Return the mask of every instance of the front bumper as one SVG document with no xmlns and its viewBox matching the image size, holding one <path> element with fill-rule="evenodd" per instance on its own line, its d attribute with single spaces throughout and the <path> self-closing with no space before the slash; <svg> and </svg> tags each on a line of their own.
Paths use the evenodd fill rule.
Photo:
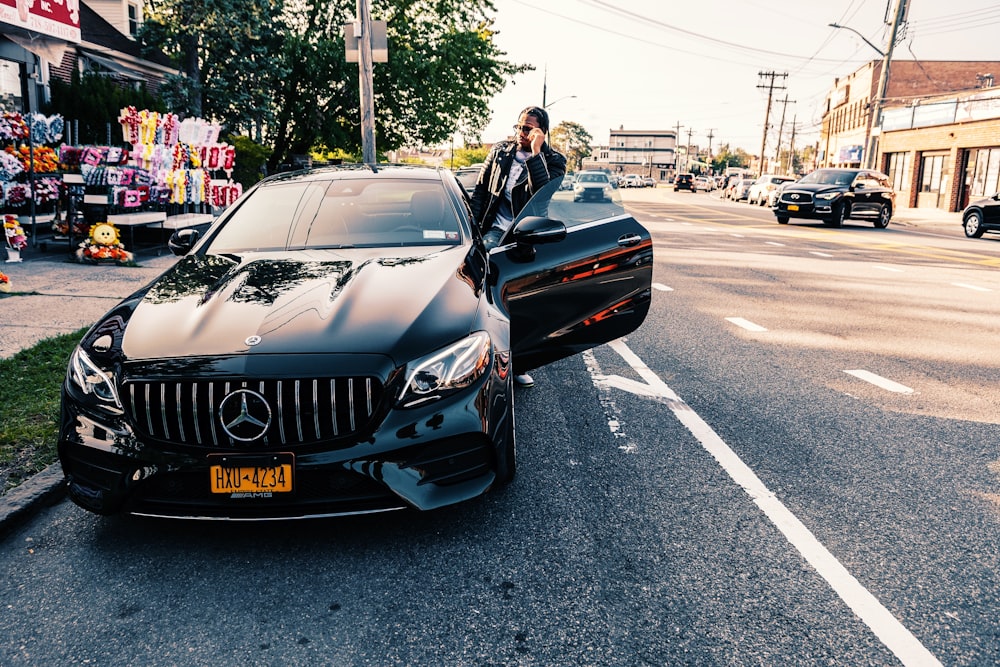
<svg viewBox="0 0 1000 667">
<path fill-rule="evenodd" d="M 162 517 L 249 520 L 301 518 L 355 514 L 406 508 L 433 509 L 477 497 L 493 486 L 509 429 L 509 366 L 501 367 L 496 356 L 491 371 L 465 391 L 419 408 L 391 409 L 379 413 L 377 424 L 349 438 L 288 446 L 277 443 L 267 449 L 204 447 L 148 441 L 125 416 L 111 418 L 76 401 L 64 391 L 59 453 L 72 501 L 98 514 L 128 513 Z M 219 453 L 236 459 L 290 451 L 294 456 L 293 487 L 290 493 L 211 493 L 210 470 Z"/>
</svg>

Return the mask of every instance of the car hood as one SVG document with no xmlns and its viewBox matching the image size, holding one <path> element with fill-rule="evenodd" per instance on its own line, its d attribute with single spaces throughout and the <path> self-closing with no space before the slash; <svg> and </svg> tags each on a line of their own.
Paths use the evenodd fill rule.
<svg viewBox="0 0 1000 667">
<path fill-rule="evenodd" d="M 812 193 L 813 195 L 828 192 L 843 192 L 847 190 L 846 187 L 833 184 L 812 184 L 808 183 L 804 184 L 794 182 L 783 185 L 783 193 L 787 193 L 795 191 Z"/>
<path fill-rule="evenodd" d="M 121 350 L 128 360 L 244 354 L 375 353 L 390 356 L 397 365 L 470 333 L 482 293 L 465 262 L 468 247 L 457 246 L 447 250 L 422 248 L 370 249 L 253 254 L 237 257 L 213 255 L 187 256 L 148 287 L 128 319 Z"/>
</svg>

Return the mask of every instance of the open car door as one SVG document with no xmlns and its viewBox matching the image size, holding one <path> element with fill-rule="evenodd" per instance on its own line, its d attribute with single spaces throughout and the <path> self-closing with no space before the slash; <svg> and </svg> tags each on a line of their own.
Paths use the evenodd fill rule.
<svg viewBox="0 0 1000 667">
<path fill-rule="evenodd" d="M 535 195 L 490 255 L 491 284 L 495 300 L 510 316 L 514 372 L 521 373 L 602 344 L 632 332 L 643 323 L 650 305 L 653 256 L 651 234 L 624 209 L 618 191 L 608 187 L 606 201 L 574 203 L 572 191 L 559 191 L 560 179 L 554 180 Z"/>
</svg>

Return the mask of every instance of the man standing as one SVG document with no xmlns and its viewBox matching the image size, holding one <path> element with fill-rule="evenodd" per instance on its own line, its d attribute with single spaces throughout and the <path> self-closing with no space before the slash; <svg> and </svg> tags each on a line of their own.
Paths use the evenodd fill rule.
<svg viewBox="0 0 1000 667">
<path fill-rule="evenodd" d="M 550 147 L 545 140 L 549 128 L 548 113 L 541 107 L 532 106 L 523 110 L 514 129 L 516 138 L 495 143 L 487 157 L 473 193 L 472 206 L 475 221 L 483 234 L 487 249 L 495 246 L 532 195 L 551 180 L 564 176 L 566 172 L 566 158 Z"/>
<path fill-rule="evenodd" d="M 481 230 L 486 248 L 495 247 L 519 213 L 534 194 L 551 180 L 564 176 L 566 172 L 566 158 L 550 147 L 545 140 L 549 127 L 548 114 L 542 107 L 530 106 L 522 111 L 514 128 L 516 138 L 496 143 L 488 154 L 473 193 L 472 208 L 475 222 Z M 515 381 L 522 386 L 531 386 L 535 383 L 529 374 L 515 375 Z"/>
</svg>

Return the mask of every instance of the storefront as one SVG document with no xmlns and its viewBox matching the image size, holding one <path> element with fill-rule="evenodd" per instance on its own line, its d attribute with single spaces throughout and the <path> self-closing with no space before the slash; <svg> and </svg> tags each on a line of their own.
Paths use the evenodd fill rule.
<svg viewBox="0 0 1000 667">
<path fill-rule="evenodd" d="M 880 168 L 891 177 L 900 206 L 960 211 L 973 199 L 1000 192 L 1000 88 L 994 87 L 947 99 L 928 100 L 906 107 L 885 109 L 879 141 Z"/>
</svg>

